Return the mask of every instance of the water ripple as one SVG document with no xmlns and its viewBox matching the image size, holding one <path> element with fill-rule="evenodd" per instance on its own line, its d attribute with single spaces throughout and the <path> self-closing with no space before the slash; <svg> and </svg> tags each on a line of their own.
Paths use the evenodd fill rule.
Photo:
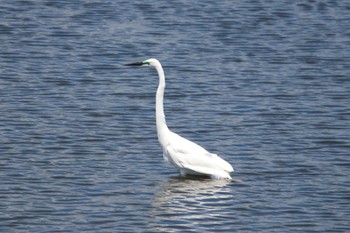
<svg viewBox="0 0 350 233">
<path fill-rule="evenodd" d="M 250 1 L 179 1 L 175 2 L 85 1 L 19 1 L 3 0 L 0 9 L 0 68 L 0 154 L 0 231 L 7 232 L 140 232 L 233 232 L 349 232 L 349 158 L 350 139 L 349 57 L 349 4 L 345 1 L 272 2 Z M 232 163 L 235 170 L 233 182 L 211 180 L 178 178 L 176 169 L 162 161 L 162 151 L 157 142 L 154 118 L 154 96 L 158 82 L 155 70 L 124 68 L 122 64 L 149 58 L 157 57 L 164 66 L 167 79 L 165 110 L 169 127 L 176 132 L 196 142 Z"/>
</svg>

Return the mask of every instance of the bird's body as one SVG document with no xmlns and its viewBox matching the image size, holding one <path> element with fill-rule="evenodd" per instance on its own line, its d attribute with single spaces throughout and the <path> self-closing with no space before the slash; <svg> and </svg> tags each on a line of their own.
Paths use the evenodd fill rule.
<svg viewBox="0 0 350 233">
<path fill-rule="evenodd" d="M 233 171 L 232 166 L 224 160 L 215 154 L 210 153 L 202 147 L 197 144 L 170 131 L 169 132 L 169 139 L 167 144 L 162 145 L 163 148 L 164 158 L 176 167 L 180 169 L 181 175 L 206 175 L 210 176 L 214 178 L 224 178 L 231 179 L 229 173 Z"/>
<path fill-rule="evenodd" d="M 165 78 L 163 69 L 159 61 L 155 59 L 149 59 L 142 62 L 129 64 L 129 66 L 152 66 L 156 68 L 159 76 L 159 84 L 156 95 L 156 120 L 158 139 L 162 147 L 164 159 L 168 161 L 180 170 L 180 174 L 183 176 L 188 175 L 204 175 L 219 179 L 231 179 L 230 172 L 234 172 L 231 165 L 217 155 L 209 152 L 197 144 L 169 130 L 166 123 L 163 106 L 163 101 L 165 86 Z"/>
</svg>

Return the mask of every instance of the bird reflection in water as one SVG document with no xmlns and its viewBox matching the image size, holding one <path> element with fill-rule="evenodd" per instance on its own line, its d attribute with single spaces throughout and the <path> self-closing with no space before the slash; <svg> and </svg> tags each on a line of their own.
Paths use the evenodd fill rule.
<svg viewBox="0 0 350 233">
<path fill-rule="evenodd" d="M 154 221 L 156 221 L 156 225 L 157 231 L 162 230 L 166 231 L 170 230 L 170 225 L 173 226 L 179 224 L 187 228 L 191 228 L 200 222 L 202 226 L 204 221 L 213 224 L 217 219 L 222 217 L 224 212 L 230 209 L 227 203 L 233 203 L 229 200 L 233 199 L 232 185 L 235 180 L 217 180 L 193 177 L 189 178 L 177 177 L 173 177 L 166 182 L 160 185 L 160 190 L 155 193 L 152 215 Z"/>
</svg>

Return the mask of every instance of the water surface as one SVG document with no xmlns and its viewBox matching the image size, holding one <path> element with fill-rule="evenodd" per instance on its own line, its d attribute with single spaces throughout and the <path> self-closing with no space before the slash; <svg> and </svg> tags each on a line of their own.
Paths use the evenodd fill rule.
<svg viewBox="0 0 350 233">
<path fill-rule="evenodd" d="M 350 164 L 349 154 L 350 144 L 350 46 L 350 4 L 346 1 L 236 1 L 159 2 L 149 1 L 26 1 L 5 0 L 0 3 L 0 154 L 0 231 L 7 232 L 295 232 L 350 232 L 350 188 L 349 184 Z M 140 61 L 151 57 L 158 58 L 163 64 L 167 80 L 165 111 L 169 127 L 174 131 L 196 142 L 230 162 L 235 169 L 232 182 L 201 179 L 186 179 L 179 177 L 177 170 L 163 161 L 155 130 L 154 97 L 158 82 L 156 73 L 153 69 L 122 67 L 124 63 Z"/>
</svg>

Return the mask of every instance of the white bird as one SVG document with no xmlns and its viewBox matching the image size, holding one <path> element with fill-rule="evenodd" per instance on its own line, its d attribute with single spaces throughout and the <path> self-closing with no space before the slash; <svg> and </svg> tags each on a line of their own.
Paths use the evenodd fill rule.
<svg viewBox="0 0 350 233">
<path fill-rule="evenodd" d="M 161 146 L 162 146 L 164 159 L 168 161 L 180 170 L 181 176 L 191 175 L 208 176 L 214 179 L 231 179 L 230 172 L 234 172 L 231 165 L 217 155 L 209 152 L 197 144 L 188 140 L 169 130 L 166 123 L 163 105 L 163 99 L 165 87 L 165 78 L 162 66 L 158 60 L 152 58 L 141 62 L 126 64 L 126 66 L 152 66 L 157 70 L 159 77 L 159 84 L 156 95 L 156 122 L 158 139 Z"/>
</svg>

